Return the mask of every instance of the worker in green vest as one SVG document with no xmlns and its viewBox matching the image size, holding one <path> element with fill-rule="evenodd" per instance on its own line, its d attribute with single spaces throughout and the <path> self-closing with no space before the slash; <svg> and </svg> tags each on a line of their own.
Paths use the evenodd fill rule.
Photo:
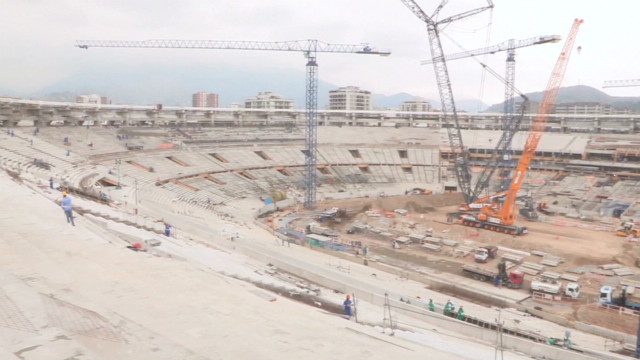
<svg viewBox="0 0 640 360">
<path fill-rule="evenodd" d="M 428 305 L 429 310 L 433 312 L 434 310 L 435 312 L 435 307 L 434 303 L 432 299 L 430 299 Z"/>
<path fill-rule="evenodd" d="M 459 320 L 463 320 L 464 316 L 464 311 L 462 306 L 460 306 L 460 307 L 457 314 L 457 319 Z"/>
</svg>

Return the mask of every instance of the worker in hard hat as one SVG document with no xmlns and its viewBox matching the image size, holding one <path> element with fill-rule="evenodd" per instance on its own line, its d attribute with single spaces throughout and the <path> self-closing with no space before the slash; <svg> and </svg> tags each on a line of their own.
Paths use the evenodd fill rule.
<svg viewBox="0 0 640 360">
<path fill-rule="evenodd" d="M 443 310 L 444 310 L 443 314 L 449 316 L 454 308 L 454 307 L 453 303 L 449 300 L 448 299 L 445 305 Z"/>
<path fill-rule="evenodd" d="M 74 227 L 75 226 L 74 222 L 72 208 L 73 210 L 72 204 L 72 200 L 70 196 L 68 196 L 67 192 L 63 190 L 63 197 L 61 201 L 61 206 L 63 209 L 65 213 L 67 221 L 67 223 L 71 223 Z"/>
<path fill-rule="evenodd" d="M 352 309 L 351 308 L 353 303 L 349 294 L 347 294 L 346 297 L 345 301 L 343 302 L 345 315 L 349 318 L 350 318 L 352 313 Z"/>
</svg>

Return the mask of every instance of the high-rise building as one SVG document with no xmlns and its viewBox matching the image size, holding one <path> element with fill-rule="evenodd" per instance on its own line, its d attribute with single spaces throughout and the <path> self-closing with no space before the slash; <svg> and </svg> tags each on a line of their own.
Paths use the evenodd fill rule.
<svg viewBox="0 0 640 360">
<path fill-rule="evenodd" d="M 202 92 L 198 92 L 192 95 L 192 107 L 201 107 L 218 108 L 219 106 L 218 94 L 214 93 Z"/>
<path fill-rule="evenodd" d="M 294 102 L 290 99 L 286 99 L 282 96 L 271 92 L 259 92 L 257 96 L 251 97 L 246 99 L 245 104 L 245 108 L 252 109 L 294 109 Z"/>
<path fill-rule="evenodd" d="M 93 104 L 107 104 L 108 102 L 108 98 L 97 94 L 90 94 L 86 95 L 79 95 L 75 98 L 77 103 Z"/>
<path fill-rule="evenodd" d="M 357 87 L 353 86 L 349 86 L 345 87 L 342 87 L 336 90 L 329 91 L 329 110 L 372 110 L 371 98 L 371 94 L 369 91 L 361 90 Z"/>
</svg>

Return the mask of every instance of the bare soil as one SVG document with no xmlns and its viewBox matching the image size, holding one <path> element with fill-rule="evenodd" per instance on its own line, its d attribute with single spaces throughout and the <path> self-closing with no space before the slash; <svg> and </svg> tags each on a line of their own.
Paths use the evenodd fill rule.
<svg viewBox="0 0 640 360">
<path fill-rule="evenodd" d="M 371 234 L 345 234 L 352 222 L 358 220 L 385 229 L 395 235 L 426 232 L 427 228 L 432 229 L 433 236 L 456 240 L 462 245 L 473 247 L 484 244 L 496 245 L 526 252 L 537 250 L 561 257 L 565 260 L 557 267 L 546 267 L 549 272 L 566 273 L 568 269 L 579 266 L 618 263 L 633 268 L 640 252 L 638 247 L 627 242 L 625 238 L 615 236 L 612 232 L 599 231 L 578 227 L 592 225 L 588 223 L 581 224 L 578 220 L 570 220 L 560 217 L 548 217 L 547 221 L 533 222 L 519 219 L 519 224 L 529 227 L 529 233 L 521 236 L 507 235 L 446 222 L 447 213 L 454 212 L 463 201 L 461 194 L 395 196 L 372 198 L 356 198 L 341 200 L 331 200 L 318 204 L 318 208 L 338 207 L 349 210 L 348 216 L 338 221 L 330 221 L 322 224 L 341 231 L 343 242 L 359 241 L 370 247 L 370 255 L 379 255 L 406 265 L 408 271 L 417 266 L 431 267 L 439 271 L 459 273 L 461 263 L 473 262 L 472 255 L 457 259 L 450 249 L 437 253 L 429 252 L 414 245 L 395 250 L 391 249 L 391 240 Z M 579 282 L 582 290 L 581 300 L 569 307 L 545 307 L 545 311 L 550 311 L 567 318 L 606 327 L 617 331 L 634 334 L 637 328 L 638 318 L 610 313 L 593 305 L 602 284 L 616 285 L 619 279 L 592 273 L 581 274 Z M 405 209 L 409 211 L 408 216 L 383 217 L 369 217 L 363 213 L 368 210 L 392 213 L 394 209 Z M 539 263 L 542 258 L 531 255 L 524 257 L 523 261 Z"/>
</svg>

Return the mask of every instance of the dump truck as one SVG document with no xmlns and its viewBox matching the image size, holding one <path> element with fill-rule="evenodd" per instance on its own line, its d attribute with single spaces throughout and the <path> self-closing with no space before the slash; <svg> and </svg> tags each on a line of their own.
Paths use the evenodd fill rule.
<svg viewBox="0 0 640 360">
<path fill-rule="evenodd" d="M 624 286 L 620 292 L 620 296 L 614 298 L 614 287 L 606 285 L 601 287 L 598 301 L 603 304 L 610 304 L 624 307 L 636 310 L 640 310 L 640 294 L 635 294 L 635 287 L 631 286 Z"/>
<path fill-rule="evenodd" d="M 484 245 L 486 246 L 481 246 L 475 251 L 474 258 L 475 261 L 481 263 L 485 263 L 492 259 L 496 258 L 498 252 L 498 248 L 496 246 L 490 245 Z"/>
<path fill-rule="evenodd" d="M 561 282 L 557 280 L 540 277 L 536 277 L 531 282 L 531 292 L 540 292 L 555 295 L 562 295 L 560 296 L 576 299 L 580 296 L 580 288 L 579 284 L 572 282 L 566 284 L 566 286 Z"/>
<path fill-rule="evenodd" d="M 505 265 L 499 266 L 505 263 L 501 262 L 498 267 L 498 271 L 470 264 L 466 264 L 461 267 L 464 275 L 480 281 L 495 281 L 497 275 L 503 285 L 515 289 L 522 288 L 524 280 L 524 273 L 519 271 L 512 271 L 508 273 L 506 272 Z"/>
</svg>

